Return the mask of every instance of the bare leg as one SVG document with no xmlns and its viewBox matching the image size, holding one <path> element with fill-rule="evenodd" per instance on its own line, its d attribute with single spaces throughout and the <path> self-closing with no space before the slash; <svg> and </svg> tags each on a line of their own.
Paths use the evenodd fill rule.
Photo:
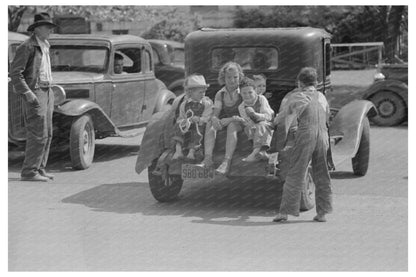
<svg viewBox="0 0 416 277">
<path fill-rule="evenodd" d="M 204 159 L 201 165 L 203 166 L 210 167 L 214 164 L 212 158 L 214 146 L 215 146 L 216 132 L 212 127 L 212 123 L 208 122 L 206 127 L 205 132 L 204 149 L 205 147 Z"/>
<path fill-rule="evenodd" d="M 230 168 L 232 156 L 233 156 L 237 143 L 237 133 L 242 129 L 240 125 L 233 122 L 231 122 L 227 127 L 226 149 L 225 154 L 224 160 L 220 166 L 216 169 L 216 172 L 220 174 L 227 174 Z"/>
<path fill-rule="evenodd" d="M 187 159 L 194 160 L 195 160 L 195 149 L 193 148 L 192 147 L 189 151 L 188 156 L 187 154 Z"/>
<path fill-rule="evenodd" d="M 241 130 L 241 126 L 236 123 L 232 122 L 227 126 L 226 151 L 225 152 L 225 159 L 229 159 L 231 160 L 235 150 L 237 143 L 237 132 Z"/>
<path fill-rule="evenodd" d="M 183 157 L 182 146 L 180 143 L 176 143 L 175 148 L 175 152 L 172 157 L 172 160 L 178 159 Z"/>
</svg>

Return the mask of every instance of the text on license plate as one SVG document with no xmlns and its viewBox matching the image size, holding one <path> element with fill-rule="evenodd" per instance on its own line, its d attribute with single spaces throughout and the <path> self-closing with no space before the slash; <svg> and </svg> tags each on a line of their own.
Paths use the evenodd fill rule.
<svg viewBox="0 0 416 277">
<path fill-rule="evenodd" d="M 182 179 L 210 179 L 214 178 L 214 170 L 212 167 L 208 168 L 203 167 L 192 164 L 182 164 Z"/>
</svg>

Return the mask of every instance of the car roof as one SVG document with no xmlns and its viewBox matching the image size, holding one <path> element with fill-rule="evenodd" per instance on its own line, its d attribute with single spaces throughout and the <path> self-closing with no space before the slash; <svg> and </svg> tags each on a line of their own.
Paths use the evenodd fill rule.
<svg viewBox="0 0 416 277">
<path fill-rule="evenodd" d="M 260 37 L 268 37 L 271 39 L 275 38 L 284 39 L 288 39 L 293 40 L 293 39 L 306 41 L 313 40 L 317 38 L 331 38 L 331 35 L 322 29 L 309 27 L 293 27 L 291 28 L 237 28 L 221 29 L 203 28 L 197 31 L 190 33 L 185 39 L 186 42 L 190 40 L 206 40 L 208 41 L 214 38 L 224 37 L 228 40 L 230 38 L 241 38 L 245 37 L 257 39 Z"/>
<path fill-rule="evenodd" d="M 147 44 L 148 42 L 144 39 L 140 37 L 132 35 L 122 35 L 100 34 L 53 34 L 50 36 L 50 40 L 70 40 L 74 41 L 79 40 L 88 40 L 92 42 L 94 41 L 98 42 L 102 41 L 108 43 L 114 44 L 123 43 L 136 43 Z"/>
<path fill-rule="evenodd" d="M 152 44 L 153 43 L 163 45 L 167 44 L 168 45 L 172 46 L 174 48 L 184 48 L 184 43 L 179 42 L 175 41 L 168 40 L 150 39 L 147 40 Z"/>
<path fill-rule="evenodd" d="M 20 33 L 14 32 L 8 32 L 8 40 L 15 41 L 22 41 L 22 42 L 28 38 L 30 37 L 28 36 Z"/>
</svg>

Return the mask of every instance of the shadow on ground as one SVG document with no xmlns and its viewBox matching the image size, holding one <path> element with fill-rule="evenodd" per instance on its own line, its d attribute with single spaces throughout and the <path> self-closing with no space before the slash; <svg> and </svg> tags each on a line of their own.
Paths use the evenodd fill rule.
<svg viewBox="0 0 416 277">
<path fill-rule="evenodd" d="M 334 172 L 330 172 L 330 175 L 331 179 L 354 179 L 359 178 L 362 176 L 353 175 L 355 174 L 351 171 L 336 171 Z"/>
<path fill-rule="evenodd" d="M 249 217 L 257 216 L 261 217 L 268 216 L 273 217 L 280 204 L 282 189 L 282 185 L 269 181 L 261 182 L 257 179 L 244 179 L 246 181 L 238 180 L 227 180 L 205 183 L 185 184 L 178 200 L 170 203 L 158 203 L 151 195 L 147 183 L 136 183 L 104 184 L 61 199 L 63 203 L 78 204 L 91 208 L 93 211 L 129 214 L 139 213 L 150 216 L 178 216 L 195 218 L 191 222 L 198 223 L 245 226 L 255 226 L 277 224 L 270 222 L 253 222 Z"/>
<path fill-rule="evenodd" d="M 96 144 L 94 158 L 93 162 L 96 163 L 109 161 L 126 157 L 132 155 L 136 155 L 139 150 L 139 145 L 136 146 L 126 145 L 98 144 Z M 47 169 L 61 172 L 68 171 L 72 171 L 71 160 L 69 153 L 69 150 L 59 151 L 55 151 L 52 148 L 51 150 L 48 161 Z M 21 150 L 17 151 L 9 151 L 8 162 L 9 172 L 20 172 L 23 163 L 24 157 L 24 151 Z"/>
</svg>

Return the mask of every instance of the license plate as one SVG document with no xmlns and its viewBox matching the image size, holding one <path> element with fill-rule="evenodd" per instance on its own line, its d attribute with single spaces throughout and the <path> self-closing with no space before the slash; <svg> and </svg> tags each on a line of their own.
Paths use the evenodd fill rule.
<svg viewBox="0 0 416 277">
<path fill-rule="evenodd" d="M 202 179 L 213 179 L 214 177 L 214 170 L 212 167 L 208 168 L 203 167 L 195 165 L 196 164 L 182 164 L 182 179 L 191 179 L 195 180 Z"/>
</svg>

